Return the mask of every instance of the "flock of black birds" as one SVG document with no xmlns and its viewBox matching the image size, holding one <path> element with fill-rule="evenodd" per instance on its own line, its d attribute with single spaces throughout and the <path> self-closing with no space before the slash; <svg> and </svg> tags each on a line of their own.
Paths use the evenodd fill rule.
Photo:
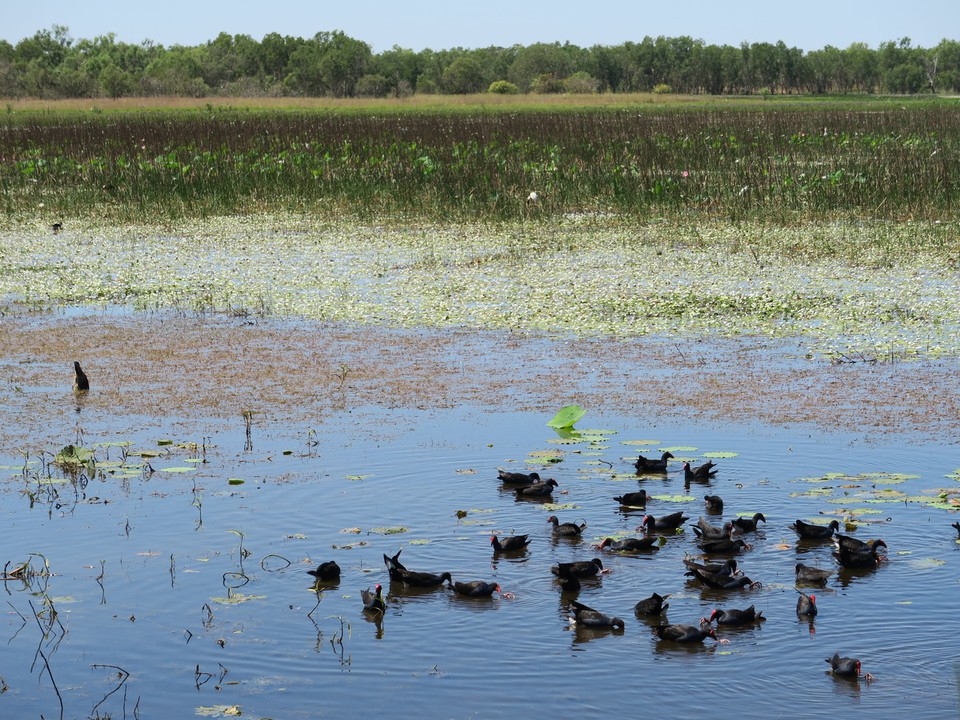
<svg viewBox="0 0 960 720">
<path fill-rule="evenodd" d="M 762 585 L 744 574 L 733 556 L 751 547 L 744 538 L 767 521 L 761 512 L 749 517 L 738 517 L 721 526 L 713 525 L 702 515 L 692 527 L 701 556 L 684 558 L 685 575 L 703 586 L 718 591 L 758 588 Z M 649 621 L 660 642 L 698 643 L 707 638 L 717 640 L 716 628 L 756 624 L 766 620 L 756 607 L 716 609 L 695 624 L 668 624 L 661 618 L 667 610 L 669 594 L 654 593 L 633 606 L 636 617 Z M 797 520 L 789 526 L 803 544 L 834 542 L 833 556 L 840 568 L 869 571 L 877 568 L 887 559 L 879 550 L 888 546 L 881 538 L 864 541 L 839 533 L 840 523 L 835 519 L 825 526 Z M 596 610 L 573 599 L 583 580 L 595 579 L 606 572 L 600 557 L 558 564 L 551 568 L 570 613 L 570 623 L 586 628 L 624 631 L 624 619 Z M 658 517 L 646 513 L 636 531 L 644 533 L 639 537 L 605 538 L 594 548 L 623 554 L 656 552 L 669 535 L 680 533 L 689 517 L 681 511 Z M 473 597 L 489 597 L 502 590 L 497 583 L 478 580 L 467 582 L 454 581 L 449 572 L 433 573 L 409 570 L 400 560 L 402 550 L 391 556 L 382 556 L 391 581 L 404 587 L 439 588 L 445 584 L 456 593 Z M 523 473 L 500 470 L 498 478 L 504 489 L 514 492 L 518 500 L 549 500 L 559 485 L 554 479 L 541 479 L 538 473 Z M 494 535 L 489 539 L 495 555 L 522 555 L 530 543 L 529 535 Z M 823 569 L 796 563 L 795 572 L 797 586 L 824 586 L 836 569 Z M 842 657 L 838 652 L 826 660 L 833 676 L 861 678 L 861 662 L 858 658 Z M 548 518 L 554 537 L 580 540 L 587 522 L 562 522 L 554 514 Z M 673 455 L 666 451 L 659 460 L 640 456 L 635 464 L 637 475 L 665 474 Z M 381 584 L 361 592 L 364 612 L 382 614 L 386 608 Z M 819 613 L 815 596 L 797 587 L 796 616 L 811 620 Z M 685 483 L 709 481 L 717 472 L 715 463 L 710 461 L 696 468 L 683 462 Z M 645 489 L 612 498 L 624 508 L 646 510 L 648 498 Z M 333 560 L 309 571 L 319 583 L 338 581 L 340 569 Z M 708 494 L 703 497 L 707 514 L 723 513 L 723 498 Z M 960 535 L 960 522 L 953 524 Z M 724 561 L 714 555 L 728 556 Z"/>
</svg>

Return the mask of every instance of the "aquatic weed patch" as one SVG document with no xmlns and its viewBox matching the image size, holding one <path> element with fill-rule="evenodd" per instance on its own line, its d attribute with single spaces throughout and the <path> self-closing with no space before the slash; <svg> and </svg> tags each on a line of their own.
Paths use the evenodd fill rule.
<svg viewBox="0 0 960 720">
<path fill-rule="evenodd" d="M 22 306 L 117 304 L 144 310 L 171 308 L 183 311 L 288 317 L 391 325 L 516 330 L 565 336 L 806 336 L 814 352 L 838 359 L 882 360 L 960 354 L 960 290 L 956 273 L 943 268 L 960 252 L 950 224 L 829 223 L 825 225 L 775 228 L 745 223 L 626 225 L 577 217 L 558 223 L 372 225 L 346 221 L 328 222 L 300 216 L 227 217 L 180 224 L 176 230 L 156 226 L 108 227 L 79 226 L 56 235 L 35 228 L 0 233 L 0 303 Z"/>
</svg>

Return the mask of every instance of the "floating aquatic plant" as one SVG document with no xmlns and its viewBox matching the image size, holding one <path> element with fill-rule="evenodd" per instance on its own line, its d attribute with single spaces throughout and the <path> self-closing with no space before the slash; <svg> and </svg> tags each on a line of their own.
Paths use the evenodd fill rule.
<svg viewBox="0 0 960 720">
<path fill-rule="evenodd" d="M 560 409 L 547 424 L 550 427 L 563 430 L 568 430 L 572 429 L 577 421 L 578 421 L 586 414 L 586 410 L 578 405 L 568 405 Z"/>
</svg>

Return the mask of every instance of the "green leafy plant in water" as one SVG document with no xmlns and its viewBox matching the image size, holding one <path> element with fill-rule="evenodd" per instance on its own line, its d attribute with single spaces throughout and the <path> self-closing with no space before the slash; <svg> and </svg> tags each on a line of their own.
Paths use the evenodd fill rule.
<svg viewBox="0 0 960 720">
<path fill-rule="evenodd" d="M 577 405 L 569 405 L 562 408 L 555 415 L 547 424 L 550 427 L 557 429 L 572 429 L 577 421 L 578 421 L 587 413 L 584 409 Z"/>
</svg>

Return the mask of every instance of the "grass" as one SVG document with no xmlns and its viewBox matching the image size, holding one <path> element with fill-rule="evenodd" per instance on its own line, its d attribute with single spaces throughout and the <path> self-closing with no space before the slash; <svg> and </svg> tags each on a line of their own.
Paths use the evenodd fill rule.
<svg viewBox="0 0 960 720">
<path fill-rule="evenodd" d="M 643 222 L 652 217 L 704 220 L 751 220 L 779 224 L 847 218 L 942 219 L 955 213 L 960 181 L 960 116 L 949 102 L 896 102 L 874 100 L 821 105 L 804 102 L 705 103 L 687 111 L 665 104 L 603 108 L 510 105 L 494 110 L 474 106 L 403 109 L 399 101 L 379 112 L 376 105 L 325 103 L 321 110 L 205 107 L 201 109 L 98 113 L 10 112 L 0 118 L 0 200 L 9 226 L 34 218 L 97 217 L 125 223 L 264 212 L 352 213 L 368 217 L 401 214 L 429 220 L 449 219 L 492 221 L 555 218 L 570 213 L 605 213 Z"/>
</svg>

